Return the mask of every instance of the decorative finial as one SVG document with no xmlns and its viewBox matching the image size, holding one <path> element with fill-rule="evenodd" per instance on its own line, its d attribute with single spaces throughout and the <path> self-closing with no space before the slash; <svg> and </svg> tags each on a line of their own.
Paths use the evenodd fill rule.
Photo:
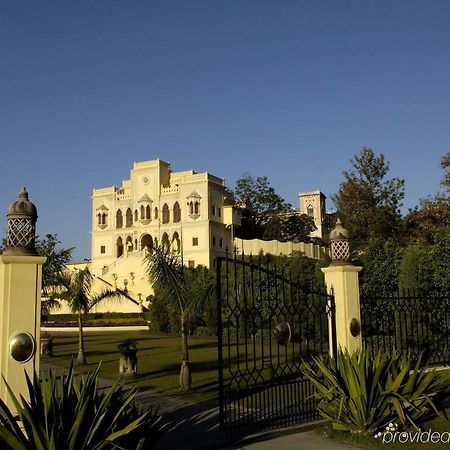
<svg viewBox="0 0 450 450">
<path fill-rule="evenodd" d="M 335 226 L 330 233 L 331 257 L 332 260 L 331 265 L 345 265 L 349 264 L 349 257 L 350 253 L 349 242 L 349 236 L 348 231 L 344 228 L 340 219 L 338 219 Z"/>
</svg>

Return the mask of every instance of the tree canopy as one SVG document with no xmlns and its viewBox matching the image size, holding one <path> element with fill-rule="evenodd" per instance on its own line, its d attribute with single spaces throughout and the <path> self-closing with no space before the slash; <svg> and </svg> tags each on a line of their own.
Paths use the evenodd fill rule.
<svg viewBox="0 0 450 450">
<path fill-rule="evenodd" d="M 353 169 L 343 171 L 344 179 L 340 186 L 338 193 L 333 196 L 338 213 L 349 232 L 352 240 L 353 248 L 360 248 L 371 238 L 382 236 L 386 238 L 398 238 L 401 226 L 400 206 L 404 195 L 404 180 L 397 178 L 388 179 L 389 165 L 383 154 L 376 155 L 372 149 L 365 147 L 351 161 Z"/>
<path fill-rule="evenodd" d="M 314 221 L 306 215 L 301 215 L 293 209 L 291 204 L 287 203 L 274 189 L 266 176 L 260 176 L 255 179 L 248 173 L 244 173 L 242 177 L 237 180 L 234 193 L 237 200 L 245 206 L 243 212 L 242 221 L 242 225 L 237 232 L 237 236 L 244 239 L 258 239 L 287 241 L 290 240 L 298 242 L 307 240 L 309 233 L 315 229 Z"/>
</svg>

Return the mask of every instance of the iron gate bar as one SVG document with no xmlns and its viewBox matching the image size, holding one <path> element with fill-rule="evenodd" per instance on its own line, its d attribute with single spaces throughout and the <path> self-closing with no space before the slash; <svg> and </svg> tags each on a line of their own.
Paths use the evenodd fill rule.
<svg viewBox="0 0 450 450">
<path fill-rule="evenodd" d="M 414 360 L 418 359 L 420 353 L 424 352 L 425 359 L 431 364 L 450 365 L 450 292 L 446 291 L 442 292 L 437 291 L 428 293 L 406 290 L 402 292 L 397 292 L 385 297 L 372 297 L 365 295 L 361 295 L 361 316 L 364 333 L 363 338 L 368 348 L 374 351 L 382 350 L 386 351 L 395 350 L 402 352 L 409 352 Z"/>
<path fill-rule="evenodd" d="M 312 397 L 313 387 L 309 380 L 303 377 L 301 371 L 302 358 L 328 351 L 329 340 L 327 336 L 328 323 L 332 323 L 331 345 L 335 350 L 335 317 L 334 296 L 293 282 L 291 272 L 287 277 L 284 266 L 280 269 L 263 266 L 259 257 L 257 265 L 251 255 L 247 260 L 243 253 L 238 260 L 227 256 L 217 258 L 217 292 L 219 395 L 219 416 L 222 429 L 241 432 L 283 427 L 319 418 L 317 411 L 317 403 Z M 273 342 L 275 324 L 288 323 L 292 337 L 291 341 L 283 344 Z M 223 345 L 227 346 L 225 355 Z"/>
</svg>

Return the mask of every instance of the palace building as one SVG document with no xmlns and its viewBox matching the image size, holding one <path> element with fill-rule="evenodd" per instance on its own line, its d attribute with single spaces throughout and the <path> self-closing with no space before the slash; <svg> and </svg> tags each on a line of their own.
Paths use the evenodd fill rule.
<svg viewBox="0 0 450 450">
<path fill-rule="evenodd" d="M 215 266 L 216 257 L 225 255 L 227 249 L 233 249 L 234 230 L 240 225 L 240 210 L 234 206 L 234 201 L 226 192 L 224 180 L 206 172 L 199 173 L 193 170 L 177 172 L 172 171 L 169 163 L 157 159 L 144 162 L 135 162 L 130 172 L 130 178 L 123 181 L 120 187 L 113 186 L 93 190 L 92 201 L 92 252 L 91 269 L 94 274 L 110 284 L 140 294 L 139 298 L 145 298 L 149 292 L 147 277 L 142 262 L 145 254 L 157 245 L 163 245 L 180 253 L 184 263 L 190 267 L 194 267 L 200 264 L 209 267 Z"/>
<path fill-rule="evenodd" d="M 246 241 L 235 238 L 235 232 L 241 223 L 241 211 L 227 191 L 223 179 L 205 172 L 197 172 L 193 170 L 173 172 L 169 163 L 157 159 L 149 161 L 134 163 L 128 180 L 123 180 L 120 187 L 113 186 L 92 190 L 92 245 L 90 262 L 70 265 L 71 270 L 88 265 L 96 280 L 94 289 L 100 291 L 106 288 L 120 288 L 126 293 L 125 298 L 99 304 L 92 312 L 120 311 L 125 312 L 137 312 L 147 306 L 146 299 L 153 292 L 148 277 L 145 257 L 158 244 L 178 252 L 185 266 L 194 267 L 198 265 L 214 267 L 218 257 L 225 256 L 227 249 L 250 254 L 267 253 L 288 255 L 295 251 L 299 251 L 312 258 L 321 258 L 326 249 L 312 243 L 298 243 L 254 240 Z M 307 214 L 313 218 L 318 229 L 311 235 L 322 237 L 325 212 L 325 196 L 319 191 L 299 194 L 299 209 L 296 213 Z"/>
</svg>

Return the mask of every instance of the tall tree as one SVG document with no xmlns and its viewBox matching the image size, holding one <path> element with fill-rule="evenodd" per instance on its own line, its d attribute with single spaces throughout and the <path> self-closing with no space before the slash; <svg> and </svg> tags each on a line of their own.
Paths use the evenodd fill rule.
<svg viewBox="0 0 450 450">
<path fill-rule="evenodd" d="M 186 390 L 190 389 L 191 377 L 189 363 L 189 356 L 188 335 L 189 321 L 199 304 L 210 297 L 212 285 L 205 283 L 203 288 L 198 290 L 194 293 L 190 287 L 179 254 L 165 247 L 155 247 L 150 254 L 147 255 L 148 273 L 150 281 L 154 287 L 159 296 L 163 296 L 168 304 L 179 316 L 181 331 L 181 345 L 182 357 L 180 379 L 180 384 L 181 388 Z"/>
<path fill-rule="evenodd" d="M 284 212 L 286 213 L 273 214 L 268 218 L 263 231 L 262 238 L 266 240 L 271 240 L 275 239 L 282 242 L 304 242 L 308 240 L 310 233 L 316 229 L 313 219 L 305 214 L 301 214 L 290 212 Z"/>
<path fill-rule="evenodd" d="M 41 256 L 45 256 L 46 260 L 42 268 L 42 290 L 41 313 L 45 315 L 48 314 L 49 310 L 59 304 L 58 300 L 52 297 L 51 292 L 58 284 L 59 278 L 65 269 L 71 258 L 74 247 L 65 249 L 59 247 L 60 242 L 56 234 L 48 234 L 43 238 L 37 238 L 36 241 L 35 246 L 37 253 Z"/>
<path fill-rule="evenodd" d="M 450 152 L 447 152 L 441 159 L 441 168 L 442 168 L 444 172 L 443 176 L 443 180 L 441 181 L 441 185 L 445 188 L 450 191 Z"/>
<path fill-rule="evenodd" d="M 431 245 L 435 244 L 435 237 L 439 234 L 442 229 L 447 229 L 450 225 L 450 151 L 441 158 L 441 167 L 443 170 L 443 177 L 440 185 L 445 188 L 443 192 L 438 192 L 435 196 L 420 200 L 419 206 L 409 211 L 405 219 L 406 229 L 411 241 L 415 243 Z"/>
<path fill-rule="evenodd" d="M 298 242 L 307 240 L 309 233 L 315 229 L 313 220 L 307 216 L 298 214 L 275 190 L 270 184 L 266 176 L 262 176 L 255 179 L 247 172 L 236 182 L 235 193 L 236 200 L 240 202 L 244 205 L 242 220 L 242 225 L 237 232 L 237 236 L 244 239 L 257 239 L 288 241 Z"/>
<path fill-rule="evenodd" d="M 50 297 L 67 301 L 72 312 L 78 314 L 79 340 L 79 350 L 77 360 L 79 364 L 86 365 L 86 360 L 83 327 L 83 315 L 88 314 L 92 308 L 101 302 L 115 298 L 120 298 L 123 293 L 118 290 L 105 289 L 100 292 L 93 292 L 94 277 L 87 266 L 86 268 L 72 272 L 66 271 L 60 274 L 57 278 L 57 282 L 59 287 L 58 292 L 54 290 Z"/>
<path fill-rule="evenodd" d="M 404 196 L 404 181 L 398 178 L 386 179 L 389 169 L 389 165 L 383 154 L 377 155 L 369 148 L 364 147 L 351 161 L 353 169 L 343 172 L 345 180 L 341 183 L 338 193 L 333 198 L 339 214 L 350 234 L 354 248 L 360 248 L 370 239 L 379 236 L 386 238 L 398 238 L 400 230 L 401 220 L 400 210 L 401 202 Z"/>
<path fill-rule="evenodd" d="M 272 215 L 281 213 L 290 209 L 291 206 L 285 202 L 283 198 L 276 193 L 274 188 L 270 186 L 267 176 L 262 176 L 255 179 L 248 173 L 244 173 L 242 177 L 236 181 L 235 193 L 236 199 L 245 205 L 242 220 L 242 225 L 238 232 L 238 236 L 246 239 L 258 238 L 262 238 L 265 226 Z"/>
</svg>

